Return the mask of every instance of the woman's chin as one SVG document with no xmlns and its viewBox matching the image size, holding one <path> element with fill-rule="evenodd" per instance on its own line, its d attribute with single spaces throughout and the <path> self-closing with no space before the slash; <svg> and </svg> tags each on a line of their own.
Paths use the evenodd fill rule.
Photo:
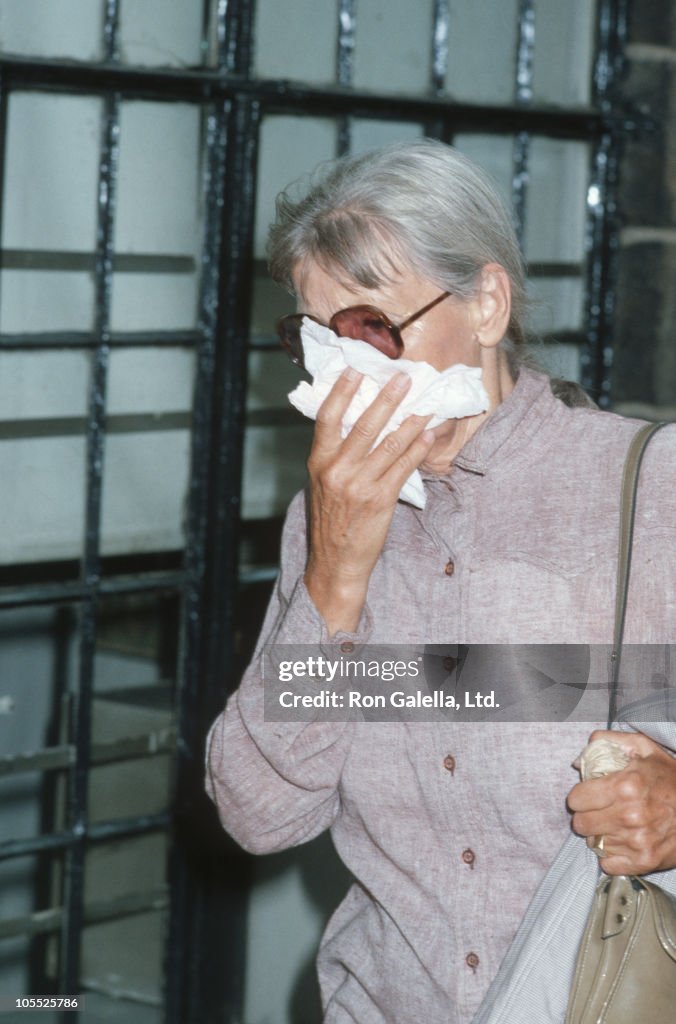
<svg viewBox="0 0 676 1024">
<path fill-rule="evenodd" d="M 487 412 L 472 416 L 448 420 L 433 429 L 436 439 L 420 468 L 424 472 L 444 475 L 450 471 L 453 461 L 462 448 L 487 417 Z"/>
</svg>

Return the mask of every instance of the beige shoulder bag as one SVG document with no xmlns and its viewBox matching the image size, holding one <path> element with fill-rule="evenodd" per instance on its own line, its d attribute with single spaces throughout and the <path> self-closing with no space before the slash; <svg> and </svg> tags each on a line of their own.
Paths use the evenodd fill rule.
<svg viewBox="0 0 676 1024">
<path fill-rule="evenodd" d="M 599 882 L 577 958 L 565 1024 L 676 1024 L 676 899 L 656 885 L 634 876 L 603 877 Z M 616 715 L 617 689 L 628 588 L 638 477 L 642 456 L 651 437 L 663 424 L 648 424 L 635 435 L 629 450 L 623 475 L 612 674 L 609 713 L 609 728 Z"/>
</svg>

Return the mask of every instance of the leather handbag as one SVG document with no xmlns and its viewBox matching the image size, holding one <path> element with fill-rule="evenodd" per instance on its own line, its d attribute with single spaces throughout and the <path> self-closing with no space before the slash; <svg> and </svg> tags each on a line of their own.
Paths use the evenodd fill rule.
<svg viewBox="0 0 676 1024">
<path fill-rule="evenodd" d="M 577 957 L 565 1024 L 676 1024 L 676 899 L 656 885 L 634 876 L 605 877 L 599 882 Z M 652 435 L 665 424 L 659 423 L 643 426 L 632 440 L 624 468 L 620 520 L 620 537 L 609 709 L 609 728 L 616 716 L 617 690 L 631 561 L 631 553 L 639 470 L 644 451 Z"/>
</svg>

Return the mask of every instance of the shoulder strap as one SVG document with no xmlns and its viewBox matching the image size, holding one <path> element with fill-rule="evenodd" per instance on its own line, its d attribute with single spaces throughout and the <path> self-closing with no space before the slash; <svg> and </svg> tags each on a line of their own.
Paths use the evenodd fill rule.
<svg viewBox="0 0 676 1024">
<path fill-rule="evenodd" d="M 608 729 L 615 719 L 617 707 L 617 693 L 631 564 L 632 544 L 640 466 L 648 443 L 656 432 L 666 425 L 666 421 L 646 424 L 638 430 L 632 439 L 625 462 L 622 482 L 615 610 L 613 647 L 611 656 L 612 672 L 609 704 Z"/>
</svg>

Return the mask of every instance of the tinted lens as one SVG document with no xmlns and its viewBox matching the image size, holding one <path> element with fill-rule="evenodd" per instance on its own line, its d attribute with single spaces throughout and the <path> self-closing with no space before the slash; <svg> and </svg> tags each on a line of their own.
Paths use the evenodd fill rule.
<svg viewBox="0 0 676 1024">
<path fill-rule="evenodd" d="M 368 307 L 354 307 L 340 311 L 333 316 L 331 323 L 332 329 L 340 336 L 363 341 L 392 358 L 397 358 L 400 354 L 402 346 L 398 332 L 378 310 Z"/>
<path fill-rule="evenodd" d="M 303 351 L 301 337 L 301 325 L 303 317 L 302 315 L 291 314 L 280 319 L 277 324 L 277 331 L 281 344 L 294 363 L 304 368 Z"/>
</svg>

